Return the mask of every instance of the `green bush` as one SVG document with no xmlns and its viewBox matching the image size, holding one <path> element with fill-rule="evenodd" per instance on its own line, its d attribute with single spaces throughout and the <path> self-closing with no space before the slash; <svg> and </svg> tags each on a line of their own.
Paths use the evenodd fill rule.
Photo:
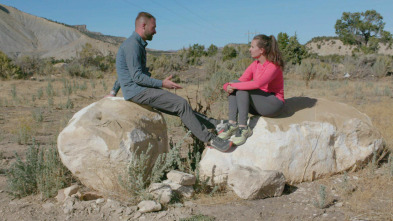
<svg viewBox="0 0 393 221">
<path fill-rule="evenodd" d="M 21 67 L 16 66 L 12 61 L 7 55 L 0 51 L 0 78 L 3 79 L 20 79 L 25 77 L 25 76 L 20 68 Z"/>
<path fill-rule="evenodd" d="M 223 61 L 230 60 L 236 57 L 237 55 L 237 53 L 234 47 L 232 47 L 227 45 L 225 46 L 224 47 L 222 51 Z"/>
<path fill-rule="evenodd" d="M 102 78 L 104 73 L 93 66 L 88 66 L 86 67 L 76 61 L 74 61 L 66 66 L 66 72 L 72 77 L 79 77 L 91 79 L 97 78 L 98 79 Z"/>
<path fill-rule="evenodd" d="M 45 199 L 54 196 L 57 192 L 60 189 L 70 185 L 72 180 L 71 177 L 71 173 L 64 166 L 61 162 L 58 154 L 57 149 L 54 145 L 47 150 L 42 148 L 33 141 L 33 143 L 29 148 L 26 154 L 26 159 L 24 162 L 17 153 L 16 155 L 16 161 L 12 164 L 7 172 L 7 180 L 9 193 L 17 197 L 22 197 L 33 194 L 41 193 Z"/>
<path fill-rule="evenodd" d="M 25 73 L 26 76 L 31 76 L 34 74 L 39 72 L 39 70 L 43 63 L 38 56 L 26 56 L 26 55 L 16 59 L 15 63 L 20 67 L 23 73 Z"/>
<path fill-rule="evenodd" d="M 207 186 L 208 180 L 201 180 L 199 176 L 199 163 L 201 159 L 201 149 L 197 145 L 201 143 L 204 148 L 204 143 L 199 141 L 197 138 L 193 137 L 193 146 L 189 146 L 189 151 L 187 157 L 182 158 L 180 152 L 181 147 L 185 139 L 191 135 L 191 131 L 188 131 L 181 141 L 177 144 L 170 143 L 170 151 L 167 153 L 160 154 L 156 160 L 153 167 L 150 169 L 147 164 L 150 158 L 151 145 L 150 144 L 146 152 L 142 152 L 138 154 L 138 149 L 131 154 L 131 159 L 124 177 L 119 177 L 119 184 L 132 195 L 131 201 L 135 201 L 151 199 L 153 197 L 146 191 L 150 184 L 160 182 L 166 177 L 166 174 L 172 170 L 176 170 L 195 175 L 197 179 L 194 188 L 197 192 L 207 191 L 211 189 Z"/>
<path fill-rule="evenodd" d="M 192 57 L 196 58 L 197 57 L 201 57 L 205 55 L 206 55 L 205 48 L 203 45 L 195 44 L 191 46 L 190 46 L 187 51 L 187 55 L 188 57 Z"/>
<path fill-rule="evenodd" d="M 304 58 L 306 58 L 309 56 L 307 50 L 305 46 L 300 44 L 297 38 L 297 37 L 296 33 L 294 36 L 289 37 L 289 35 L 282 32 L 278 34 L 277 38 L 277 42 L 285 63 L 294 64 L 300 64 Z"/>
<path fill-rule="evenodd" d="M 210 57 L 215 55 L 215 53 L 216 55 L 218 51 L 218 47 L 213 44 L 211 44 L 207 50 L 207 54 L 206 52 L 207 56 L 208 56 Z"/>
<path fill-rule="evenodd" d="M 147 189 L 151 183 L 160 182 L 170 170 L 177 168 L 182 164 L 180 160 L 181 159 L 179 150 L 181 146 L 176 146 L 171 149 L 168 153 L 164 153 L 159 155 L 152 169 L 150 170 L 147 164 L 150 158 L 151 145 L 150 144 L 146 152 L 142 151 L 139 155 L 137 150 L 131 153 L 131 160 L 128 165 L 126 175 L 125 177 L 119 177 L 119 183 L 137 200 L 147 200 L 152 198 L 151 194 L 148 193 Z"/>
</svg>

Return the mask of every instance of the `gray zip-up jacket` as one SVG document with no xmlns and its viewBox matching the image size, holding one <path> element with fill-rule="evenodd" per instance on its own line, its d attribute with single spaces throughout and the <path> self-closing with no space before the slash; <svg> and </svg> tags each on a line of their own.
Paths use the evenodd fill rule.
<svg viewBox="0 0 393 221">
<path fill-rule="evenodd" d="M 147 46 L 147 42 L 142 39 L 138 33 L 134 32 L 131 36 L 123 42 L 119 48 L 116 58 L 116 66 L 118 78 L 122 91 L 125 100 L 128 100 L 140 93 L 149 87 L 158 88 L 162 88 L 162 80 L 151 78 L 151 74 L 146 66 L 146 52 L 145 47 Z"/>
</svg>

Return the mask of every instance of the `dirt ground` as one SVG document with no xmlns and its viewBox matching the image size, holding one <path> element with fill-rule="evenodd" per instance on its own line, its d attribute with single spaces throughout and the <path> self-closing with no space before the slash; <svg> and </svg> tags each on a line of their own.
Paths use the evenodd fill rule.
<svg viewBox="0 0 393 221">
<path fill-rule="evenodd" d="M 7 193 L 6 169 L 15 161 L 15 152 L 23 157 L 33 137 L 43 146 L 49 146 L 56 141 L 57 136 L 73 115 L 82 108 L 102 98 L 110 89 L 115 79 L 113 75 L 101 80 L 73 79 L 64 79 L 60 76 L 32 80 L 0 81 L 0 154 L 0 220 L 176 220 L 193 217 L 197 220 L 207 220 L 215 218 L 217 220 L 393 220 L 393 185 L 392 164 L 388 164 L 386 158 L 381 160 L 378 169 L 369 164 L 360 170 L 337 175 L 312 182 L 296 184 L 286 187 L 284 194 L 280 197 L 248 201 L 240 199 L 229 190 L 207 195 L 200 194 L 188 201 L 170 205 L 159 212 L 143 214 L 136 211 L 135 205 L 130 205 L 110 199 L 85 201 L 74 200 L 66 203 L 59 203 L 53 198 L 44 201 L 40 195 L 34 195 L 19 199 L 14 198 Z M 376 81 L 326 82 L 313 82 L 307 89 L 303 81 L 287 80 L 286 86 L 286 97 L 299 96 L 321 97 L 347 103 L 354 106 L 369 116 L 385 138 L 387 149 L 393 150 L 393 89 L 392 78 Z M 168 135 L 178 142 L 185 133 L 178 119 L 167 117 Z M 194 95 L 197 88 L 195 81 L 190 85 L 182 83 L 188 90 L 177 91 L 181 96 Z M 325 208 L 320 208 L 321 199 L 321 186 L 326 187 Z M 66 81 L 72 85 L 73 93 L 66 95 Z M 213 113 L 214 117 L 225 117 L 225 110 Z M 225 106 L 224 102 L 214 104 L 213 108 Z M 36 113 L 40 113 L 42 120 L 37 120 Z M 72 210 L 67 210 L 68 203 L 72 205 Z M 47 95 L 53 92 L 52 96 Z"/>
</svg>

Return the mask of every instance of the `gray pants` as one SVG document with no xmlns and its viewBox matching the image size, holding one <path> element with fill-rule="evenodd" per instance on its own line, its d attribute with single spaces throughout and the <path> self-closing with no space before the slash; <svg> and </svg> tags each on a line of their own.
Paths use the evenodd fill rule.
<svg viewBox="0 0 393 221">
<path fill-rule="evenodd" d="M 209 118 L 204 115 L 197 112 L 193 111 L 189 103 L 183 98 L 166 90 L 154 88 L 148 88 L 129 100 L 133 102 L 140 104 L 147 105 L 151 107 L 167 114 L 179 116 L 186 127 L 199 139 L 204 142 L 210 141 L 213 135 L 207 130 L 214 128 L 219 122 L 217 119 Z"/>
<path fill-rule="evenodd" d="M 236 90 L 228 96 L 229 106 L 229 120 L 237 122 L 237 115 L 238 117 L 238 123 L 241 125 L 247 125 L 248 113 L 255 115 L 259 115 L 269 117 L 273 117 L 278 115 L 284 104 L 281 100 L 280 100 L 272 93 L 268 93 L 258 89 L 254 90 Z"/>
</svg>

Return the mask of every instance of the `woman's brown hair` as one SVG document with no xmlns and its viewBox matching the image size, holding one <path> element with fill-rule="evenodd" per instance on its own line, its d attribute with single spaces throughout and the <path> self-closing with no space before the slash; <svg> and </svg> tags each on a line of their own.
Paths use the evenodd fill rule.
<svg viewBox="0 0 393 221">
<path fill-rule="evenodd" d="M 282 71 L 284 68 L 284 61 L 283 61 L 281 53 L 279 49 L 278 44 L 274 36 L 272 35 L 268 36 L 264 35 L 256 35 L 253 39 L 253 40 L 257 40 L 257 45 L 259 48 L 263 48 L 265 51 L 264 56 L 266 56 L 266 59 L 271 62 L 281 67 Z"/>
</svg>

